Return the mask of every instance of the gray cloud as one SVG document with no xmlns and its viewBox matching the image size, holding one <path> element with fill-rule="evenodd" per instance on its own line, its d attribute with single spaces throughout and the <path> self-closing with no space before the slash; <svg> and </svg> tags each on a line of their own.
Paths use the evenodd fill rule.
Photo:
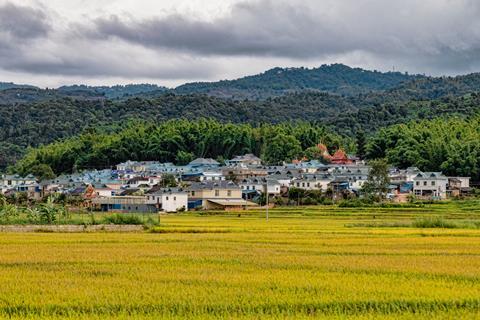
<svg viewBox="0 0 480 320">
<path fill-rule="evenodd" d="M 480 2 L 475 0 L 288 0 L 238 0 L 227 13 L 206 19 L 182 12 L 164 13 L 160 16 L 139 16 L 124 14 L 109 15 L 107 11 L 94 18 L 89 14 L 73 17 L 56 13 L 47 0 L 23 0 L 34 4 L 21 6 L 8 2 L 0 6 L 0 70 L 42 76 L 83 77 L 89 79 L 104 79 L 110 77 L 129 79 L 182 80 L 213 80 L 255 73 L 273 66 L 314 66 L 323 63 L 340 62 L 368 68 L 389 69 L 394 65 L 400 70 L 436 74 L 452 74 L 477 71 L 480 67 Z"/>
<path fill-rule="evenodd" d="M 97 41 L 93 39 L 86 39 L 73 29 L 61 24 L 60 18 L 53 10 L 24 6 L 17 6 L 10 2 L 0 5 L 0 70 L 50 76 L 51 75 L 91 77 L 123 77 L 161 79 L 186 78 L 203 78 L 211 76 L 214 69 L 197 61 L 192 61 L 188 58 L 171 57 L 168 62 L 162 56 L 143 47 L 114 41 Z"/>
<path fill-rule="evenodd" d="M 5 59 L 0 60 L 0 67 L 8 71 L 16 71 L 35 74 L 92 77 L 96 78 L 100 77 L 118 77 L 164 79 L 207 77 L 211 76 L 214 68 L 198 61 L 171 57 L 167 60 L 142 48 L 133 48 L 126 45 L 116 45 L 113 49 L 109 43 L 99 43 L 91 42 L 87 44 L 73 41 L 59 45 L 55 43 L 42 43 L 32 52 L 27 49 L 9 48 L 0 53 Z M 92 48 L 98 52 L 91 53 Z"/>
<path fill-rule="evenodd" d="M 363 0 L 323 1 L 283 1 L 261 0 L 253 2 L 241 2 L 233 6 L 230 15 L 210 21 L 202 21 L 178 14 L 142 20 L 114 16 L 98 18 L 88 27 L 90 36 L 106 40 L 114 38 L 146 46 L 203 55 L 236 56 L 285 57 L 295 59 L 313 59 L 359 51 L 367 52 L 379 59 L 397 59 L 413 65 L 419 59 L 433 66 L 445 63 L 463 68 L 479 63 L 476 53 L 480 48 L 480 5 L 477 1 L 469 0 L 450 1 L 446 0 L 404 1 Z M 456 54 L 463 58 L 458 60 Z"/>
<path fill-rule="evenodd" d="M 229 15 L 210 22 L 198 20 L 178 14 L 170 15 L 163 18 L 139 20 L 124 19 L 115 15 L 94 20 L 93 25 L 86 28 L 89 35 L 101 39 L 116 38 L 151 47 L 156 47 L 173 50 L 179 50 L 193 53 L 210 55 L 291 56 L 304 56 L 319 55 L 304 47 L 311 46 L 313 29 L 319 29 L 314 18 L 308 11 L 306 7 L 279 2 L 275 5 L 270 1 L 263 1 L 255 2 L 242 2 L 233 6 L 232 11 Z"/>
<path fill-rule="evenodd" d="M 29 39 L 41 37 L 45 37 L 51 29 L 51 27 L 47 19 L 45 12 L 41 10 L 23 6 L 17 6 L 10 2 L 0 6 L 0 32 L 6 33 L 16 38 L 25 39 Z"/>
</svg>

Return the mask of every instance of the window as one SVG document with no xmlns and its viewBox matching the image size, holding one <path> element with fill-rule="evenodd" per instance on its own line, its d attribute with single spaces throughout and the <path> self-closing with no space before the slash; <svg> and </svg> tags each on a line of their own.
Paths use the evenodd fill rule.
<svg viewBox="0 0 480 320">
<path fill-rule="evenodd" d="M 419 186 L 420 184 L 420 182 L 418 181 L 416 181 L 416 186 Z"/>
<path fill-rule="evenodd" d="M 194 195 L 195 197 L 195 191 L 191 191 L 192 198 Z"/>
<path fill-rule="evenodd" d="M 424 181 L 423 184 L 425 186 L 427 186 L 427 181 Z"/>
<path fill-rule="evenodd" d="M 215 190 L 215 196 L 218 197 L 219 195 L 219 190 Z"/>
<path fill-rule="evenodd" d="M 300 183 L 297 182 L 297 187 L 300 187 Z"/>
<path fill-rule="evenodd" d="M 166 198 L 167 202 L 169 199 L 168 195 Z"/>
<path fill-rule="evenodd" d="M 435 186 L 435 181 L 431 181 L 431 186 Z"/>
<path fill-rule="evenodd" d="M 310 187 L 310 183 L 308 181 L 307 186 L 308 187 Z"/>
<path fill-rule="evenodd" d="M 174 196 L 174 201 L 176 201 L 176 196 Z"/>
<path fill-rule="evenodd" d="M 228 190 L 227 192 L 227 196 L 229 196 L 229 198 L 232 194 L 231 190 Z"/>
<path fill-rule="evenodd" d="M 252 186 L 252 190 L 256 190 L 256 187 L 254 186 Z"/>
</svg>

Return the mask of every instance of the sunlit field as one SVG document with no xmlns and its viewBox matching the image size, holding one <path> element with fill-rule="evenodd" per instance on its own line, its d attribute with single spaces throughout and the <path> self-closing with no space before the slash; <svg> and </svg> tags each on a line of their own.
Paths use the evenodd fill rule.
<svg viewBox="0 0 480 320">
<path fill-rule="evenodd" d="M 266 221 L 264 211 L 233 213 L 186 214 L 161 216 L 161 225 L 152 232 L 138 233 L 81 233 L 69 234 L 47 233 L 0 233 L 0 317 L 19 319 L 144 319 L 151 318 L 184 319 L 231 318 L 250 319 L 291 319 L 314 318 L 353 319 L 472 319 L 480 317 L 480 229 L 476 227 L 480 219 L 480 205 L 476 201 L 462 204 L 435 205 L 417 208 L 351 208 L 317 207 L 270 210 L 270 219 Z M 411 223 L 424 216 L 437 217 L 457 223 L 455 228 L 414 228 Z"/>
</svg>

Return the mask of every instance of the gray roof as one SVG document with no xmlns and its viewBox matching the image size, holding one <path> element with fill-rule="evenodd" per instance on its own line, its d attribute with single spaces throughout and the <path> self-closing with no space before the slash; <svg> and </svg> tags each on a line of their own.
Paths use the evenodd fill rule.
<svg viewBox="0 0 480 320">
<path fill-rule="evenodd" d="M 156 195 L 171 194 L 186 193 L 183 189 L 179 188 L 161 188 L 159 189 L 153 189 L 147 192 L 146 195 Z"/>
<path fill-rule="evenodd" d="M 420 172 L 413 178 L 415 179 L 419 179 L 424 180 L 422 179 L 435 180 L 445 180 L 449 179 L 445 176 L 444 176 L 442 172 Z"/>
<path fill-rule="evenodd" d="M 213 159 L 209 158 L 197 158 L 189 163 L 189 165 L 216 165 L 220 165 L 220 163 Z"/>
<path fill-rule="evenodd" d="M 190 185 L 187 189 L 191 191 L 197 190 L 201 190 L 210 189 L 210 190 L 217 189 L 239 189 L 240 187 L 233 182 L 231 181 L 205 181 L 201 182 L 195 182 Z"/>
<path fill-rule="evenodd" d="M 260 161 L 261 159 L 253 154 L 251 153 L 240 156 L 236 156 L 231 160 L 234 161 Z"/>
<path fill-rule="evenodd" d="M 242 180 L 241 184 L 263 184 L 261 185 L 267 184 L 272 185 L 276 184 L 280 184 L 278 180 L 270 177 L 270 176 L 266 177 L 248 178 Z"/>
</svg>

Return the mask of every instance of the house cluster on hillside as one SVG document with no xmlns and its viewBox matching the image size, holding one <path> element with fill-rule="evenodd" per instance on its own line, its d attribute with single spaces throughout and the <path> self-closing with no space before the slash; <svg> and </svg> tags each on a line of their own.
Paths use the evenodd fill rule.
<svg viewBox="0 0 480 320">
<path fill-rule="evenodd" d="M 358 194 L 369 175 L 370 166 L 340 150 L 328 157 L 330 164 L 324 164 L 319 161 L 296 161 L 278 166 L 263 165 L 261 159 L 250 153 L 225 161 L 225 166 L 212 159 L 199 158 L 183 166 L 153 161 L 128 161 L 117 165 L 115 169 L 96 170 L 67 175 L 62 175 L 54 179 L 39 182 L 32 176 L 4 175 L 0 177 L 0 191 L 6 195 L 22 192 L 29 198 L 38 200 L 53 193 L 65 194 L 100 211 L 140 212 L 153 212 L 162 211 L 169 212 L 182 211 L 201 208 L 233 210 L 257 206 L 256 200 L 266 193 L 271 197 L 286 197 L 290 188 L 325 191 L 329 190 L 333 197 L 338 197 L 348 194 Z M 470 188 L 469 177 L 447 177 L 439 172 L 422 172 L 416 168 L 410 168 L 403 170 L 392 168 L 389 173 L 391 182 L 388 195 L 394 201 L 406 201 L 408 194 L 424 198 L 441 199 L 469 192 Z M 167 184 L 177 186 L 166 188 Z M 173 181 L 166 182 L 167 177 Z"/>
</svg>

